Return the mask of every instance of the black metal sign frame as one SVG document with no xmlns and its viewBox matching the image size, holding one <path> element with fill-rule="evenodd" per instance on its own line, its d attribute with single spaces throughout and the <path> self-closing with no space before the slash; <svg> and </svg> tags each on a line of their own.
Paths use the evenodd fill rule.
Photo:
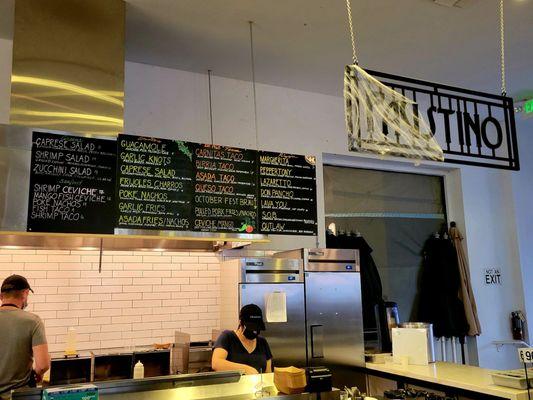
<svg viewBox="0 0 533 400">
<path fill-rule="evenodd" d="M 429 106 L 424 117 L 428 119 L 435 138 L 442 148 L 445 155 L 445 162 L 459 164 L 511 170 L 520 170 L 513 98 L 492 94 L 375 71 L 367 70 L 368 73 L 386 85 L 417 102 L 424 96 Z M 441 118 L 442 129 L 436 129 L 436 117 Z"/>
</svg>

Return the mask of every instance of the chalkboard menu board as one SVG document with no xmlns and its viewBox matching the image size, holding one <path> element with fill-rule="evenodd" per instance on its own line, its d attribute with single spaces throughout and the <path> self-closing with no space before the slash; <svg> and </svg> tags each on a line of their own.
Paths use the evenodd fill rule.
<svg viewBox="0 0 533 400">
<path fill-rule="evenodd" d="M 259 152 L 259 229 L 261 233 L 272 234 L 317 235 L 316 176 L 316 161 L 314 157 L 268 152 Z"/>
<path fill-rule="evenodd" d="M 32 146 L 27 230 L 35 232 L 107 233 L 113 233 L 114 225 L 114 199 L 115 185 L 116 141 L 34 132 Z"/>
<path fill-rule="evenodd" d="M 193 231 L 245 233 L 256 233 L 257 221 L 257 177 L 256 173 L 257 155 L 256 151 L 212 145 L 200 144 L 196 146 L 195 157 L 194 218 Z"/>
<path fill-rule="evenodd" d="M 257 225 L 257 179 L 256 172 L 257 156 L 255 151 L 219 146 L 127 135 L 118 135 L 118 153 L 117 228 L 125 228 L 159 230 L 177 230 L 207 232 L 255 233 Z"/>
<path fill-rule="evenodd" d="M 118 135 L 118 152 L 117 227 L 156 230 L 177 230 L 205 232 L 317 235 L 316 211 L 316 175 L 314 158 L 310 157 L 250 150 L 213 145 L 126 135 Z"/>
<path fill-rule="evenodd" d="M 191 230 L 192 206 L 195 173 L 193 161 L 195 145 L 191 143 L 181 141 L 126 135 L 119 135 L 118 139 L 117 196 L 117 228 L 126 228 L 160 230 Z"/>
</svg>

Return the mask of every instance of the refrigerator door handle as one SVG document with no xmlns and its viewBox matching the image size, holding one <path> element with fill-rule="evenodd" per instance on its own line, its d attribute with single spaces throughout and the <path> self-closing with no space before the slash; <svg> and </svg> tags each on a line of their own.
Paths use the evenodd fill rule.
<svg viewBox="0 0 533 400">
<path fill-rule="evenodd" d="M 310 328 L 311 344 L 311 348 L 312 358 L 324 358 L 323 345 L 324 340 L 323 325 L 311 325 Z"/>
</svg>

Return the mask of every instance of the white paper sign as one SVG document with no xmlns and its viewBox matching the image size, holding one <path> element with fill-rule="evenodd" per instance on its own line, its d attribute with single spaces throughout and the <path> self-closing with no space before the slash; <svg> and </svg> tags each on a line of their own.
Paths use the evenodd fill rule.
<svg viewBox="0 0 533 400">
<path fill-rule="evenodd" d="M 270 323 L 280 323 L 287 322 L 286 292 L 272 292 L 265 295 L 266 321 Z"/>
<path fill-rule="evenodd" d="M 501 271 L 499 268 L 488 268 L 484 270 L 484 281 L 485 285 L 500 285 L 502 284 L 502 280 Z"/>
<path fill-rule="evenodd" d="M 533 348 L 519 348 L 518 351 L 519 359 L 521 363 L 533 363 Z"/>
</svg>

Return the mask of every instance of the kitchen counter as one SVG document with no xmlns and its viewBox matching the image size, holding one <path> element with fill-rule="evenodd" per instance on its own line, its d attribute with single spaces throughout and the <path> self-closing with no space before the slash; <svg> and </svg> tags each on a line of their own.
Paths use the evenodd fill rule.
<svg viewBox="0 0 533 400">
<path fill-rule="evenodd" d="M 412 365 L 404 366 L 393 364 L 384 364 L 366 363 L 367 375 L 374 375 L 407 383 L 410 383 L 423 386 L 426 383 L 431 384 L 427 387 L 439 389 L 445 391 L 446 388 L 451 388 L 453 393 L 459 391 L 463 394 L 467 394 L 474 395 L 479 398 L 494 398 L 514 400 L 528 400 L 527 391 L 498 386 L 493 384 L 490 374 L 492 370 L 485 369 L 477 367 L 443 362 L 438 362 L 424 366 Z"/>
<path fill-rule="evenodd" d="M 278 392 L 273 382 L 274 373 L 262 374 L 262 385 L 260 375 L 243 375 L 238 382 L 204 386 L 186 387 L 161 391 L 130 393 L 99 397 L 104 400 L 159 400 L 182 399 L 194 400 L 207 399 L 248 400 L 260 398 L 267 399 L 294 400 L 313 400 L 319 397 L 315 394 L 305 393 L 293 395 L 286 395 Z M 341 397 L 339 391 L 336 390 L 331 392 L 321 393 L 319 398 L 322 400 L 337 400 Z M 259 390 L 263 386 L 263 393 Z"/>
<path fill-rule="evenodd" d="M 239 372 L 214 372 L 141 379 L 100 382 L 93 383 L 99 388 L 99 399 L 104 400 L 175 400 L 179 399 L 196 400 L 220 399 L 231 400 L 250 400 L 259 398 L 268 399 L 293 400 L 339 400 L 341 393 L 337 390 L 315 394 L 305 393 L 294 395 L 285 395 L 278 392 L 273 383 L 274 374 L 246 375 L 241 376 Z M 21 389 L 13 392 L 13 400 L 41 400 L 42 389 Z M 67 384 L 66 388 L 77 386 Z"/>
</svg>

